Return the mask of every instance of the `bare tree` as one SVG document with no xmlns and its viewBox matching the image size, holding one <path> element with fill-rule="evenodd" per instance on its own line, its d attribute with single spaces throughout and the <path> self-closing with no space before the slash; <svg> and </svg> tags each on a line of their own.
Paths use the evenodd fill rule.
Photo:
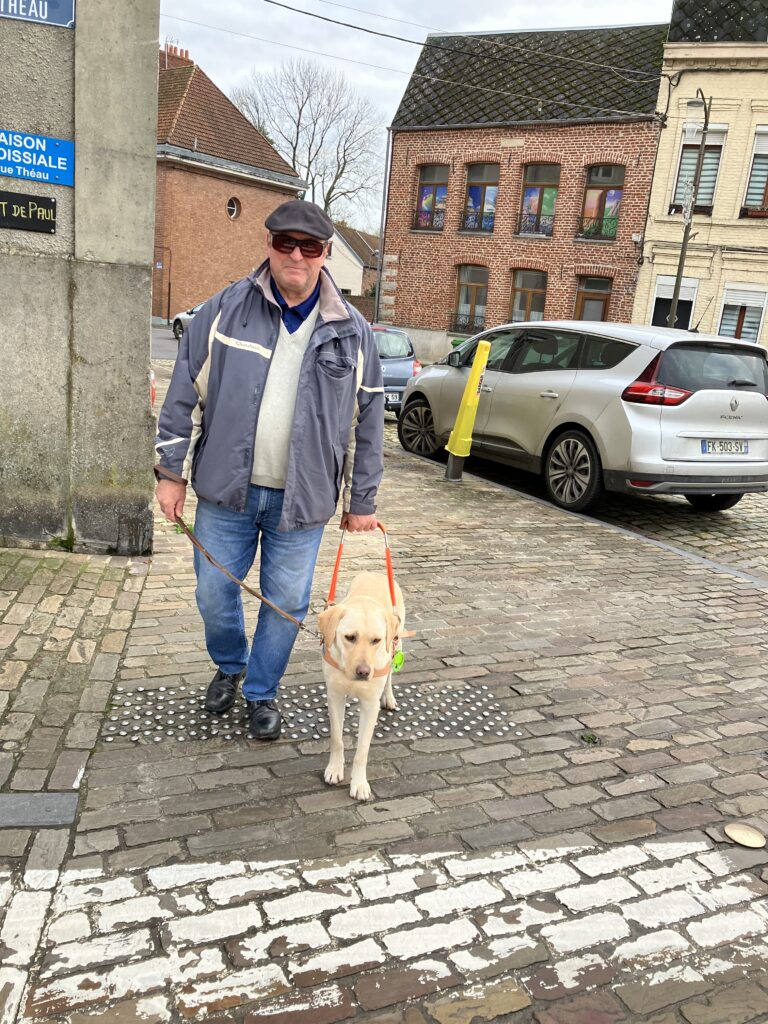
<svg viewBox="0 0 768 1024">
<path fill-rule="evenodd" d="M 383 159 L 380 115 L 369 100 L 358 95 L 345 77 L 306 59 L 284 61 L 278 69 L 266 72 L 252 71 L 245 84 L 232 90 L 232 100 L 261 133 L 265 135 L 308 184 L 307 197 L 333 215 L 349 212 L 352 207 L 367 206 L 381 193 Z"/>
</svg>

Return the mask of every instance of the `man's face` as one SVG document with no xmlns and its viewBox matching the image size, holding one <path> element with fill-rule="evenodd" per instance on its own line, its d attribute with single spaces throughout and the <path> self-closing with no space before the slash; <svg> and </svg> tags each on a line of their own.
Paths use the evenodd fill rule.
<svg viewBox="0 0 768 1024">
<path fill-rule="evenodd" d="M 271 273 L 282 295 L 288 299 L 300 301 L 311 294 L 317 282 L 321 269 L 325 262 L 327 251 L 327 243 L 319 243 L 316 238 L 303 232 L 292 231 L 270 234 L 267 238 L 269 263 Z M 298 245 L 289 253 L 279 251 L 274 245 L 287 237 L 296 240 L 310 240 L 314 243 L 322 245 L 322 253 L 316 257 L 303 255 Z"/>
</svg>

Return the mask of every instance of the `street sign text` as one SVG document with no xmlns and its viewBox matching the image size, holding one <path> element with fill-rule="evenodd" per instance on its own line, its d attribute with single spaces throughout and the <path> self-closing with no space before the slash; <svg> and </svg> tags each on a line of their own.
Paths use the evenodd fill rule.
<svg viewBox="0 0 768 1024">
<path fill-rule="evenodd" d="M 75 0 L 0 0 L 0 17 L 3 17 L 65 27 L 74 27 L 74 8 Z"/>
<path fill-rule="evenodd" d="M 0 129 L 0 176 L 19 178 L 69 186 L 74 185 L 74 142 L 47 137 Z"/>
<path fill-rule="evenodd" d="M 0 190 L 0 228 L 13 229 L 54 234 L 56 227 L 56 202 L 54 198 L 9 192 Z"/>
</svg>

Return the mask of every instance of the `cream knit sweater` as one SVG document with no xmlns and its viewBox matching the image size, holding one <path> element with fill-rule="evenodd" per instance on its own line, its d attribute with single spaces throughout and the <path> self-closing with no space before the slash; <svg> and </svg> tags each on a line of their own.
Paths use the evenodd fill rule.
<svg viewBox="0 0 768 1024">
<path fill-rule="evenodd" d="M 306 320 L 293 334 L 289 333 L 282 321 L 278 340 L 272 355 L 256 428 L 254 458 L 251 480 L 253 484 L 271 488 L 284 488 L 300 371 L 304 354 L 314 329 L 318 313 L 317 302 Z"/>
</svg>

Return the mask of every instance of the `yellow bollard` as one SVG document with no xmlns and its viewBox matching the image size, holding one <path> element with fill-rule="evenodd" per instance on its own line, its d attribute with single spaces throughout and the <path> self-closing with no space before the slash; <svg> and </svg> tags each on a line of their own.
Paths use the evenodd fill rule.
<svg viewBox="0 0 768 1024">
<path fill-rule="evenodd" d="M 491 345 L 486 341 L 480 341 L 477 346 L 471 370 L 465 388 L 454 425 L 446 449 L 450 454 L 445 479 L 454 481 L 460 480 L 464 458 L 470 454 L 473 430 L 486 366 Z"/>
</svg>

